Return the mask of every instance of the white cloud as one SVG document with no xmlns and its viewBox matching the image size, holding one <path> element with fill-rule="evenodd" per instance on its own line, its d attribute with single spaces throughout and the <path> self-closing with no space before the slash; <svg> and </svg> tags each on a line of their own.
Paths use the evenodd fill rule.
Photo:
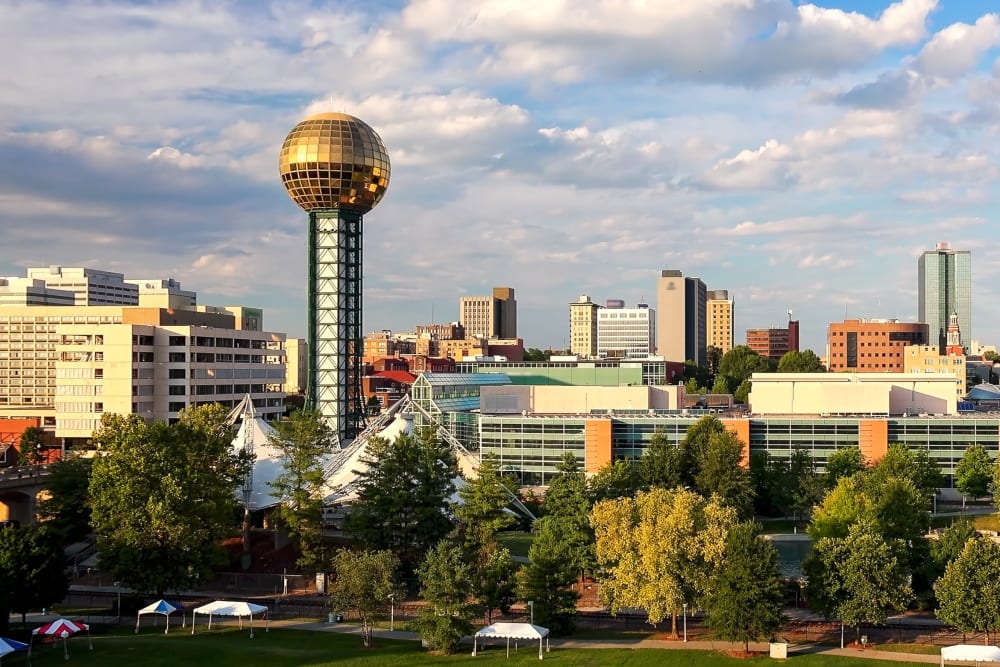
<svg viewBox="0 0 1000 667">
<path fill-rule="evenodd" d="M 923 48 L 915 59 L 914 64 L 920 71 L 930 76 L 954 79 L 965 75 L 973 70 L 984 53 L 1000 44 L 1000 17 L 996 14 L 988 14 L 981 17 L 972 25 L 961 23 L 955 23 L 937 33 Z"/>
</svg>

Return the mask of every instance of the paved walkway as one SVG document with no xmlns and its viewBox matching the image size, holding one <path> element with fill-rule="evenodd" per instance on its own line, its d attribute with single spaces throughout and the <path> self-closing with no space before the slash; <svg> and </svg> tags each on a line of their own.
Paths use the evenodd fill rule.
<svg viewBox="0 0 1000 667">
<path fill-rule="evenodd" d="M 551 647 L 558 648 L 606 649 L 610 648 L 714 651 L 743 650 L 743 644 L 719 641 L 691 641 L 687 642 L 655 639 L 608 639 L 604 640 L 567 638 L 552 640 Z M 881 651 L 876 648 L 864 649 L 848 648 L 842 649 L 825 645 L 805 643 L 789 645 L 789 655 L 819 653 L 847 657 L 904 662 L 939 664 L 939 655 L 917 654 Z M 361 635 L 360 625 L 348 623 L 305 622 L 290 620 L 271 621 L 270 627 Z M 411 632 L 376 629 L 373 636 L 387 639 L 417 641 L 420 636 Z M 767 653 L 769 647 L 767 642 L 750 642 L 750 650 Z"/>
</svg>

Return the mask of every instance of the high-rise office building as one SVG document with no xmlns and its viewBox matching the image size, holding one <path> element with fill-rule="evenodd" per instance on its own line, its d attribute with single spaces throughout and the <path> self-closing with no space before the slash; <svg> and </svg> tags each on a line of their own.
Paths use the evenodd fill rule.
<svg viewBox="0 0 1000 667">
<path fill-rule="evenodd" d="M 597 311 L 597 336 L 598 356 L 602 358 L 629 359 L 646 359 L 653 353 L 653 348 L 656 337 L 656 312 L 645 304 L 638 304 L 636 308 L 605 308 Z"/>
<path fill-rule="evenodd" d="M 948 242 L 939 242 L 934 250 L 924 252 L 918 260 L 918 320 L 928 325 L 930 344 L 937 345 L 943 353 L 947 345 L 947 331 L 949 319 L 952 313 L 957 313 L 963 340 L 971 340 L 973 335 L 971 323 L 972 280 L 971 250 L 953 250 Z"/>
<path fill-rule="evenodd" d="M 707 290 L 704 282 L 698 277 L 684 277 L 681 271 L 664 269 L 657 281 L 656 354 L 663 356 L 669 361 L 691 361 L 699 365 L 706 361 L 705 351 L 707 342 Z"/>
<path fill-rule="evenodd" d="M 595 357 L 598 353 L 598 341 L 597 316 L 600 306 L 592 301 L 588 295 L 581 295 L 577 301 L 570 304 L 570 353 L 584 358 Z"/>
<path fill-rule="evenodd" d="M 513 287 L 494 287 L 491 296 L 483 296 L 461 297 L 459 303 L 459 322 L 464 326 L 466 335 L 485 338 L 494 338 L 513 339 L 517 337 L 517 307 Z"/>
<path fill-rule="evenodd" d="M 729 297 L 727 290 L 711 290 L 707 292 L 706 345 L 717 348 L 724 354 L 733 348 L 734 342 L 734 300 Z"/>
</svg>

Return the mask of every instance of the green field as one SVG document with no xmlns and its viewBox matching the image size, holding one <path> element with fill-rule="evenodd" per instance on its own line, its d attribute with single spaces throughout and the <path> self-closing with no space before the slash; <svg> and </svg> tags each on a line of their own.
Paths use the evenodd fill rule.
<svg viewBox="0 0 1000 667">
<path fill-rule="evenodd" d="M 536 645 L 523 645 L 507 660 L 502 646 L 493 646 L 474 659 L 469 653 L 446 657 L 426 655 L 417 643 L 376 639 L 374 649 L 363 649 L 357 636 L 274 628 L 268 634 L 259 629 L 255 638 L 249 640 L 248 631 L 229 627 L 221 630 L 200 631 L 194 636 L 183 630 L 171 631 L 169 637 L 149 629 L 138 635 L 94 636 L 94 651 L 88 651 L 86 637 L 74 637 L 69 640 L 70 662 L 64 663 L 62 645 L 54 644 L 36 648 L 32 663 L 34 667 L 62 665 L 114 667 L 118 666 L 173 667 L 180 665 L 209 665 L 213 667 L 370 666 L 383 665 L 406 667 L 412 665 L 519 665 L 538 664 Z M 672 667 L 737 667 L 748 662 L 716 653 L 669 649 L 556 649 L 545 655 L 545 664 L 581 666 L 643 667 L 649 665 Z M 822 655 L 792 656 L 791 661 L 800 667 L 861 667 L 877 661 Z M 25 654 L 13 654 L 2 659 L 5 667 L 27 665 Z M 754 664 L 774 664 L 767 657 L 749 661 Z"/>
</svg>

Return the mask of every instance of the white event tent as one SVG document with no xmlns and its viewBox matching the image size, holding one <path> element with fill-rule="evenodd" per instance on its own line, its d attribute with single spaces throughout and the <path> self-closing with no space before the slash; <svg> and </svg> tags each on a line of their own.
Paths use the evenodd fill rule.
<svg viewBox="0 0 1000 667">
<path fill-rule="evenodd" d="M 963 644 L 946 647 L 942 647 L 941 652 L 941 666 L 943 667 L 946 660 L 951 661 L 973 662 L 977 663 L 986 662 L 1000 662 L 1000 649 L 996 646 L 972 645 Z"/>
<path fill-rule="evenodd" d="M 184 613 L 184 609 L 180 604 L 174 603 L 162 599 L 138 610 L 135 633 L 139 633 L 140 622 L 143 615 L 152 614 L 163 615 L 166 619 L 166 624 L 165 635 L 169 632 L 170 615 L 176 611 L 180 611 L 182 616 L 182 625 L 186 625 L 186 618 Z"/>
<path fill-rule="evenodd" d="M 549 629 L 528 623 L 498 622 L 483 628 L 474 634 L 474 641 L 473 656 L 477 656 L 479 639 L 482 639 L 485 646 L 485 640 L 493 638 L 507 640 L 507 654 L 509 658 L 510 642 L 511 638 L 515 640 L 515 649 L 517 640 L 537 640 L 539 644 L 539 659 L 543 659 L 543 640 L 547 649 L 548 643 Z"/>
<path fill-rule="evenodd" d="M 265 632 L 268 631 L 267 613 L 268 607 L 254 603 L 220 600 L 195 608 L 192 613 L 192 636 L 195 632 L 196 621 L 196 614 L 208 615 L 208 629 L 211 629 L 213 616 L 222 616 L 237 617 L 240 622 L 240 626 L 242 630 L 244 618 L 249 618 L 250 632 L 250 639 L 254 638 L 253 618 L 255 614 L 259 617 L 263 616 L 265 621 Z"/>
</svg>

